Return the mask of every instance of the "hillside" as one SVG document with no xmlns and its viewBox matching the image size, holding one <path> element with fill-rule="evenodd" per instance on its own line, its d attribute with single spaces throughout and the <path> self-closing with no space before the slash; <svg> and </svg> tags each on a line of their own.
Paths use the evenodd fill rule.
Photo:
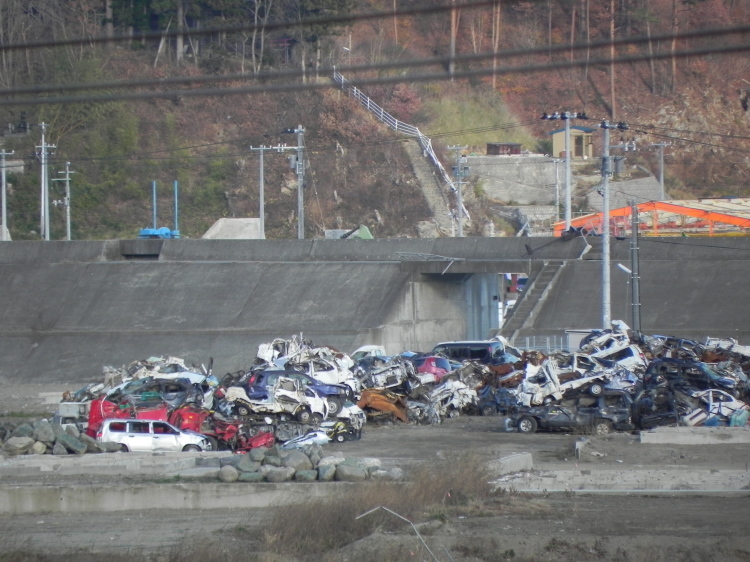
<svg viewBox="0 0 750 562">
<path fill-rule="evenodd" d="M 254 60 L 222 34 L 204 36 L 178 61 L 173 41 L 118 42 L 113 46 L 64 46 L 28 51 L 25 59 L 15 50 L 3 51 L 3 89 L 31 87 L 30 97 L 57 95 L 38 90 L 39 85 L 228 76 L 226 81 L 173 86 L 154 84 L 137 89 L 149 93 L 162 87 L 178 94 L 121 101 L 4 105 L 1 114 L 7 129 L 3 148 L 26 161 L 24 173 L 8 173 L 8 222 L 13 239 L 39 239 L 39 127 L 23 135 L 18 122 L 47 123 L 47 142 L 56 147 L 50 157 L 50 178 L 58 178 L 67 161 L 72 168 L 72 227 L 74 239 L 129 238 L 151 223 L 151 181 L 158 182 L 160 225 L 172 226 L 173 182 L 178 181 L 182 236 L 199 237 L 220 217 L 257 217 L 259 205 L 259 155 L 251 147 L 297 144 L 295 136 L 280 131 L 303 125 L 309 163 L 305 184 L 306 237 L 321 237 L 326 229 L 367 225 L 376 237 L 418 236 L 417 224 L 432 217 L 402 143 L 411 142 L 379 125 L 359 105 L 334 88 L 296 88 L 301 82 L 323 86 L 331 76 L 315 69 L 334 65 L 364 68 L 345 72 L 346 77 L 388 80 L 362 89 L 394 116 L 417 127 L 430 137 L 445 166 L 452 162 L 451 145 L 466 145 L 483 154 L 486 142 L 521 142 L 527 150 L 549 152 L 550 123 L 538 119 L 543 112 L 586 111 L 594 128 L 601 118 L 627 122 L 640 149 L 628 155 L 628 162 L 657 170 L 657 152 L 648 145 L 667 141 L 665 179 L 670 198 L 748 195 L 747 79 L 750 62 L 744 52 L 670 57 L 671 50 L 712 50 L 736 41 L 731 33 L 666 40 L 664 35 L 727 27 L 750 19 L 750 6 L 729 0 L 618 1 L 613 19 L 608 7 L 588 1 L 535 3 L 522 1 L 502 2 L 499 13 L 489 6 L 442 12 L 363 20 L 318 30 L 316 35 L 268 33 L 268 48 Z M 297 179 L 286 158 L 292 154 L 264 153 L 266 237 L 296 238 Z M 3 29 L 9 45 L 33 40 L 101 35 L 96 23 L 96 7 L 64 16 L 58 24 L 17 12 L 15 21 L 27 21 L 29 33 L 23 38 L 16 27 Z M 648 36 L 655 40 L 617 46 L 617 57 L 640 56 L 642 60 L 609 66 L 609 48 L 596 50 L 597 42 L 608 38 L 614 21 L 616 40 Z M 481 224 L 490 219 L 500 231 L 508 228 L 470 188 L 466 202 L 476 219 L 471 234 L 481 234 Z M 489 73 L 492 59 L 459 58 L 494 51 L 503 54 L 496 68 L 527 66 L 531 71 Z M 65 237 L 64 209 L 51 207 L 51 239 Z M 392 1 L 373 1 L 355 12 L 392 11 Z M 267 91 L 226 95 L 225 89 L 260 85 Z M 7 26 L 20 2 L 5 3 L 1 26 Z M 418 9 L 431 3 L 400 0 L 400 10 Z M 61 200 L 63 182 L 52 182 L 50 199 Z M 190 89 L 215 89 L 216 95 L 190 96 Z M 412 80 L 424 73 L 439 73 L 444 79 Z M 408 61 L 433 58 L 430 65 L 409 67 Z M 570 42 L 594 47 L 569 51 L 563 46 Z M 109 86 L 95 93 L 133 92 Z M 304 76 L 274 76 L 304 68 Z M 404 68 L 372 67 L 402 61 Z M 198 17 L 189 12 L 184 21 L 195 26 Z M 167 17 L 149 24 L 165 30 Z M 78 28 L 62 25 L 76 20 L 87 23 Z M 454 65 L 446 57 L 454 48 L 457 59 Z M 260 82 L 251 71 L 268 72 Z M 565 68 L 571 59 L 580 66 Z"/>
</svg>

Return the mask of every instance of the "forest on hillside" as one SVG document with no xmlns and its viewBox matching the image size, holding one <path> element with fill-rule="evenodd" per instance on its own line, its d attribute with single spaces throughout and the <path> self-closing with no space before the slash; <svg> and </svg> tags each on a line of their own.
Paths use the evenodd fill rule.
<svg viewBox="0 0 750 562">
<path fill-rule="evenodd" d="M 417 126 L 431 137 L 445 164 L 452 158 L 445 147 L 459 144 L 482 150 L 485 142 L 520 142 L 530 150 L 545 152 L 549 125 L 538 118 L 543 112 L 584 111 L 596 127 L 600 119 L 629 123 L 629 136 L 644 147 L 627 158 L 654 171 L 658 163 L 653 144 L 666 144 L 666 181 L 670 197 L 749 196 L 748 124 L 750 4 L 739 0 L 488 0 L 484 1 L 368 0 L 28 0 L 5 0 L 0 7 L 0 95 L 4 149 L 25 164 L 23 174 L 8 168 L 8 225 L 14 239 L 40 239 L 40 124 L 45 123 L 50 178 L 59 179 L 67 161 L 73 170 L 71 211 L 73 238 L 128 238 L 151 223 L 151 182 L 159 184 L 159 218 L 171 224 L 172 183 L 179 182 L 180 231 L 197 238 L 218 218 L 258 216 L 258 147 L 296 143 L 295 137 L 281 132 L 304 123 L 308 173 L 305 181 L 306 237 L 319 237 L 327 229 L 367 225 L 379 236 L 415 236 L 414 225 L 431 217 L 402 146 L 404 140 L 372 120 L 355 103 L 330 85 L 334 65 L 394 117 Z M 265 162 L 267 237 L 294 238 L 296 230 L 296 178 L 285 156 L 268 153 Z M 479 188 L 468 199 L 478 217 L 495 222 L 499 231 L 509 227 L 487 213 Z M 52 239 L 64 237 L 64 213 L 59 205 L 50 210 Z M 54 181 L 50 198 L 60 202 L 63 182 Z"/>
</svg>

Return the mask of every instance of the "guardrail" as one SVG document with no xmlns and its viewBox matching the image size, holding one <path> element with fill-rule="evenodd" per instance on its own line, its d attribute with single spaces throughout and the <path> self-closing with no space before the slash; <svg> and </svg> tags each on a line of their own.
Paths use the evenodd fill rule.
<svg viewBox="0 0 750 562">
<path fill-rule="evenodd" d="M 367 96 L 359 89 L 347 80 L 334 68 L 333 80 L 340 85 L 343 90 L 347 92 L 349 96 L 358 100 L 360 104 L 373 114 L 377 119 L 385 124 L 395 131 L 413 137 L 417 138 L 423 151 L 438 169 L 443 179 L 450 187 L 451 191 L 455 192 L 456 189 L 449 175 L 437 157 L 432 147 L 431 139 L 422 134 L 417 127 L 400 121 L 391 115 Z"/>
</svg>

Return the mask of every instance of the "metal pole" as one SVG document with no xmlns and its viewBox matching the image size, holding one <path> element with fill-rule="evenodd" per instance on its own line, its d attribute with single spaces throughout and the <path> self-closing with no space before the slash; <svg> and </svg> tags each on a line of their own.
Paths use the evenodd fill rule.
<svg viewBox="0 0 750 562">
<path fill-rule="evenodd" d="M 259 152 L 259 163 L 260 167 L 259 174 L 259 214 L 260 238 L 265 239 L 264 213 L 264 156 L 265 146 L 261 145 Z"/>
<path fill-rule="evenodd" d="M 41 161 L 40 180 L 41 183 L 40 188 L 41 192 L 40 199 L 40 235 L 42 239 L 45 239 L 46 233 L 45 229 L 46 223 L 46 202 L 45 198 L 46 194 L 45 188 L 46 160 L 46 152 L 45 135 L 46 125 L 44 122 L 40 124 L 41 132 L 41 152 L 40 157 Z"/>
<path fill-rule="evenodd" d="M 664 149 L 665 143 L 659 143 L 659 160 L 660 164 L 659 171 L 660 198 L 660 202 L 665 200 L 664 179 Z"/>
<path fill-rule="evenodd" d="M 631 261 L 632 281 L 631 285 L 632 295 L 632 330 L 634 336 L 640 338 L 641 329 L 640 300 L 639 284 L 640 280 L 639 269 L 639 260 L 638 235 L 639 225 L 638 208 L 635 201 L 631 201 Z"/>
<path fill-rule="evenodd" d="M 8 241 L 7 216 L 7 206 L 6 191 L 7 187 L 6 178 L 6 161 L 5 157 L 14 154 L 15 151 L 7 152 L 3 149 L 0 153 L 2 160 L 2 205 L 2 241 Z"/>
<path fill-rule="evenodd" d="M 71 201 L 70 184 L 70 162 L 66 162 L 65 176 L 65 195 L 66 217 L 66 238 L 68 241 L 72 240 L 71 233 L 71 216 L 70 205 Z"/>
<path fill-rule="evenodd" d="M 299 124 L 296 131 L 298 143 L 297 150 L 297 159 L 296 168 L 298 179 L 298 239 L 303 240 L 305 237 L 304 222 L 304 197 L 303 193 L 304 177 L 304 157 L 303 153 L 304 139 L 304 128 Z"/>
<path fill-rule="evenodd" d="M 565 227 L 566 231 L 570 229 L 572 220 L 571 205 L 572 207 L 571 182 L 571 166 L 570 143 L 570 114 L 566 112 L 562 115 L 565 122 L 565 206 Z"/>
<path fill-rule="evenodd" d="M 609 221 L 610 217 L 609 200 L 609 125 L 607 121 L 603 121 L 601 125 L 604 130 L 604 140 L 602 166 L 602 183 L 604 199 L 603 204 L 602 254 L 602 327 L 604 330 L 611 328 L 610 290 L 610 229 Z"/>
<path fill-rule="evenodd" d="M 457 184 L 457 191 L 458 237 L 464 237 L 463 224 L 463 210 L 462 191 L 463 165 L 465 162 L 465 158 L 461 158 L 460 151 L 469 147 L 465 146 L 451 146 L 447 149 L 455 151 L 455 176 Z"/>
<path fill-rule="evenodd" d="M 179 237 L 179 213 L 178 192 L 178 181 L 174 179 L 174 235 Z"/>
<path fill-rule="evenodd" d="M 152 179 L 152 212 L 153 218 L 152 223 L 152 227 L 155 231 L 158 227 L 157 226 L 157 188 L 156 181 Z"/>
<path fill-rule="evenodd" d="M 553 158 L 553 160 L 555 171 L 555 190 L 556 196 L 555 219 L 558 223 L 560 219 L 560 203 L 559 180 L 558 167 L 559 161 L 557 158 Z"/>
</svg>

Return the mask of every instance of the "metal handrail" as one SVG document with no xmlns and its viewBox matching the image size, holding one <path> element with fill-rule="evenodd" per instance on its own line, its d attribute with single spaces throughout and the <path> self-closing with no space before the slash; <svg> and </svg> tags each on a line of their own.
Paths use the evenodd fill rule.
<svg viewBox="0 0 750 562">
<path fill-rule="evenodd" d="M 357 99 L 362 106 L 375 115 L 376 118 L 397 132 L 413 137 L 417 138 L 422 149 L 426 155 L 428 155 L 432 162 L 438 169 L 443 179 L 449 186 L 451 191 L 455 192 L 456 188 L 449 175 L 437 157 L 432 147 L 431 139 L 422 134 L 417 127 L 400 121 L 391 115 L 367 96 L 359 89 L 347 80 L 334 67 L 333 81 L 341 85 L 342 89 L 348 93 L 350 97 Z"/>
</svg>

